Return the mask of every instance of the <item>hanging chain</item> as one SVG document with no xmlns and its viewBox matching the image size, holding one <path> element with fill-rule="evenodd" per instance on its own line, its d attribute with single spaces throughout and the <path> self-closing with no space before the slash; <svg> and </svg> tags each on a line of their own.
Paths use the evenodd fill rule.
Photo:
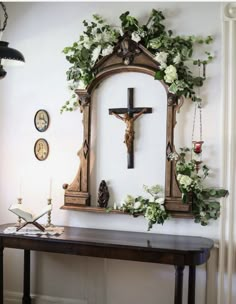
<svg viewBox="0 0 236 304">
<path fill-rule="evenodd" d="M 194 139 L 194 133 L 195 129 L 196 115 L 197 108 L 197 104 L 195 101 L 194 106 L 194 112 L 193 121 L 192 136 L 192 142 Z"/>
<path fill-rule="evenodd" d="M 6 27 L 7 23 L 8 15 L 6 9 L 6 7 L 3 2 L 0 2 L 0 4 L 4 12 L 4 18 L 3 25 L 4 26 L 0 27 L 0 31 L 4 31 Z"/>
<path fill-rule="evenodd" d="M 202 101 L 197 101 L 195 102 L 194 115 L 193 120 L 192 137 L 192 142 L 194 139 L 195 127 L 197 112 L 197 107 L 199 110 L 199 117 L 200 137 L 200 141 L 202 141 Z M 198 67 L 199 76 L 198 74 L 199 78 L 201 74 L 201 64 L 199 60 Z M 198 95 L 197 97 L 200 98 L 200 86 L 198 86 L 198 91 L 197 89 Z"/>
</svg>

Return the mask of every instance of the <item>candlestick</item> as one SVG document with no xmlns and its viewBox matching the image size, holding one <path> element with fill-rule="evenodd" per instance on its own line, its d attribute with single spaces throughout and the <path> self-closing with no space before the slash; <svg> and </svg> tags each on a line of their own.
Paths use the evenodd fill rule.
<svg viewBox="0 0 236 304">
<path fill-rule="evenodd" d="M 21 225 L 21 217 L 18 216 L 18 220 L 16 224 L 15 225 L 16 227 L 20 227 Z M 18 200 L 18 204 L 22 204 L 22 198 L 21 197 L 16 200 Z"/>
<path fill-rule="evenodd" d="M 54 226 L 51 222 L 51 211 L 52 210 L 48 211 L 48 215 L 47 224 L 44 226 L 48 228 L 49 227 L 54 227 Z M 48 205 L 51 205 L 52 204 L 52 200 L 50 197 L 48 200 Z"/>
</svg>

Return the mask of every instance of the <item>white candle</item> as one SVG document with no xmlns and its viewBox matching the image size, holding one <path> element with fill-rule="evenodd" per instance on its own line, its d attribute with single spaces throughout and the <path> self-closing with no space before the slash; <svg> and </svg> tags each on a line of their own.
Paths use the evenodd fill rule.
<svg viewBox="0 0 236 304">
<path fill-rule="evenodd" d="M 49 189 L 49 199 L 51 199 L 52 193 L 52 178 L 50 178 Z"/>
<path fill-rule="evenodd" d="M 20 180 L 19 187 L 19 198 L 22 198 L 22 180 Z"/>
<path fill-rule="evenodd" d="M 117 206 L 115 202 L 114 201 L 114 205 L 113 207 L 116 211 L 117 207 Z"/>
</svg>

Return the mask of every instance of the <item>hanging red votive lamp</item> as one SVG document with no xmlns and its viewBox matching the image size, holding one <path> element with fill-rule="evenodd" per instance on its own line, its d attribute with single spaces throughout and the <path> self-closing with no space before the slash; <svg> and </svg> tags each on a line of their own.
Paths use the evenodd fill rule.
<svg viewBox="0 0 236 304">
<path fill-rule="evenodd" d="M 192 142 L 193 144 L 193 149 L 194 153 L 198 154 L 202 153 L 202 146 L 204 142 L 205 141 L 194 141 Z"/>
</svg>

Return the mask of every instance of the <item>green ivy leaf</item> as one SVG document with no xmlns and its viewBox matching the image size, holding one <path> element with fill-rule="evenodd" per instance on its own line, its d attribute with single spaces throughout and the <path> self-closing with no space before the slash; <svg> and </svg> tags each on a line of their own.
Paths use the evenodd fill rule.
<svg viewBox="0 0 236 304">
<path fill-rule="evenodd" d="M 163 70 L 160 70 L 156 72 L 155 75 L 155 79 L 158 80 L 163 80 L 164 76 L 165 75 Z"/>
</svg>

